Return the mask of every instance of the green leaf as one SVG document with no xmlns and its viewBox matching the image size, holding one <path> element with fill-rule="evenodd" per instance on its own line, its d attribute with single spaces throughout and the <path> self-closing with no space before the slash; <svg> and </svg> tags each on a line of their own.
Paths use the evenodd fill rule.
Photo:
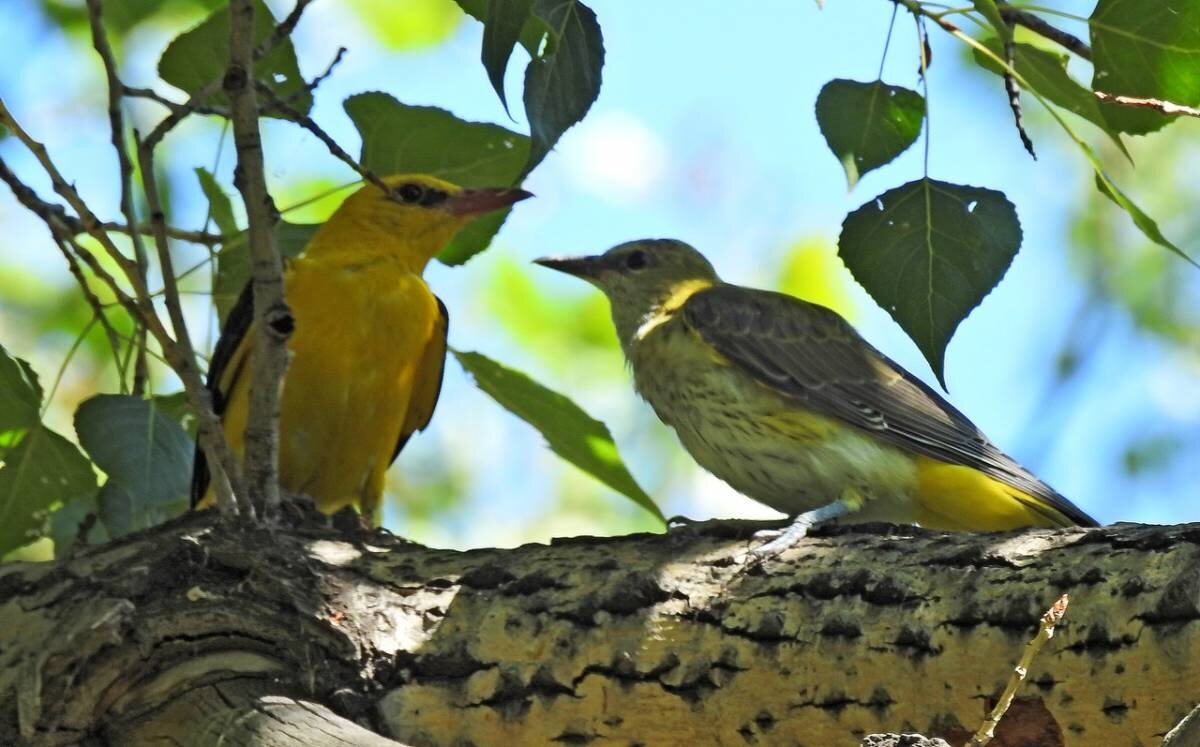
<svg viewBox="0 0 1200 747">
<path fill-rule="evenodd" d="M 1007 40 L 1012 38 L 1012 29 L 1004 20 L 1000 13 L 999 9 L 994 0 L 973 0 L 973 4 L 975 8 L 988 22 L 1002 39 Z"/>
<path fill-rule="evenodd" d="M 891 190 L 860 207 L 844 220 L 838 253 L 857 280 L 880 306 L 888 311 L 920 348 L 944 389 L 944 351 L 957 326 L 1002 278 L 1020 246 L 1022 233 L 1014 207 L 1001 192 L 922 178 Z"/>
<path fill-rule="evenodd" d="M 925 100 L 915 91 L 877 81 L 869 83 L 837 79 L 824 85 L 816 101 L 817 122 L 830 149 L 842 164 L 851 190 L 862 175 L 891 161 L 910 146 L 918 137 L 925 114 Z"/>
<path fill-rule="evenodd" d="M 251 261 L 245 232 L 239 232 L 217 254 L 217 271 L 212 293 L 212 297 L 222 324 L 239 295 L 251 277 Z M 321 224 L 297 224 L 280 221 L 274 227 L 276 243 L 281 255 L 285 258 L 298 256 L 319 228 Z"/>
<path fill-rule="evenodd" d="M 1191 106 L 1200 105 L 1200 3 L 1180 0 L 1099 0 L 1089 20 L 1090 33 L 1093 50 L 1093 89 L 1113 94 L 1164 100 Z M 1159 129 L 1174 118 L 1149 110 L 1105 104 L 1102 108 L 1111 127 L 1124 132 L 1143 134 Z"/>
<path fill-rule="evenodd" d="M 180 425 L 190 438 L 195 439 L 197 424 L 195 414 L 187 398 L 186 392 L 181 390 L 170 394 L 152 396 L 150 400 L 154 408 Z"/>
<path fill-rule="evenodd" d="M 1029 44 L 1017 43 L 1014 47 L 1014 69 L 1030 89 L 1042 95 L 1047 100 L 1089 121 L 1105 132 L 1122 151 L 1128 155 L 1118 133 L 1111 129 L 1100 104 L 1091 91 L 1072 78 L 1067 71 L 1068 55 L 1058 54 Z M 1003 74 L 1003 66 L 980 50 L 974 48 L 973 53 L 976 64 L 998 75 Z M 1002 42 L 994 37 L 981 42 L 1001 60 L 1004 56 Z"/>
<path fill-rule="evenodd" d="M 1097 189 L 1128 213 L 1139 230 L 1151 240 L 1176 254 L 1194 266 L 1200 267 L 1193 259 L 1180 248 L 1165 237 L 1153 219 L 1147 214 L 1116 186 L 1098 164 L 1094 164 L 1095 180 Z"/>
<path fill-rule="evenodd" d="M 227 6 L 212 14 L 199 25 L 175 38 L 167 47 L 158 63 L 158 71 L 163 80 L 191 95 L 224 75 L 229 60 L 229 12 Z M 312 108 L 312 97 L 300 73 L 294 49 L 290 40 L 284 40 L 254 64 L 254 78 L 264 83 L 296 110 L 306 113 Z M 254 43 L 259 44 L 270 34 L 277 22 L 262 0 L 256 0 Z M 206 101 L 212 105 L 228 107 L 231 103 L 224 91 L 218 91 Z M 263 116 L 288 117 L 264 111 Z"/>
<path fill-rule="evenodd" d="M 111 535 L 118 537 L 133 531 L 158 524 L 185 511 L 188 506 L 194 444 L 177 422 L 156 409 L 149 401 L 126 395 L 97 395 L 82 403 L 75 414 L 75 427 L 80 443 L 108 478 L 97 498 L 100 515 Z"/>
<path fill-rule="evenodd" d="M 480 353 L 451 351 L 480 388 L 506 409 L 531 425 L 545 437 L 548 446 L 561 457 L 632 500 L 665 523 L 664 517 L 650 496 L 643 491 L 630 474 L 621 459 L 610 433 L 603 423 L 591 417 L 570 399 L 541 385 L 522 373 L 503 366 Z"/>
<path fill-rule="evenodd" d="M 463 121 L 444 109 L 404 105 L 385 93 L 363 93 L 347 99 L 344 106 L 361 135 L 363 143 L 361 161 L 378 174 L 427 173 L 465 187 L 505 186 L 515 184 L 530 153 L 530 139 L 494 124 Z M 458 233 L 438 258 L 447 264 L 460 264 L 486 248 L 508 214 L 507 209 L 476 220 Z"/>
<path fill-rule="evenodd" d="M 532 60 L 526 70 L 524 97 L 525 111 L 531 127 L 532 145 L 525 171 L 529 172 L 542 160 L 566 130 L 582 119 L 600 92 L 604 50 L 600 28 L 593 12 L 577 0 L 535 0 L 532 13 L 544 22 L 549 31 L 549 43 L 541 55 Z"/>
<path fill-rule="evenodd" d="M 54 505 L 89 496 L 96 491 L 96 478 L 91 465 L 74 444 L 39 423 L 34 425 L 5 456 L 0 472 L 0 555 L 33 541 L 44 535 L 48 527 L 50 512 Z"/>
<path fill-rule="evenodd" d="M 11 442 L 20 437 L 20 432 L 36 425 L 40 420 L 40 413 L 43 393 L 36 374 L 26 361 L 9 355 L 4 347 L 0 345 L 0 450 L 4 447 L 5 442 Z"/>
<path fill-rule="evenodd" d="M 536 57 L 548 30 L 543 22 L 535 16 L 530 15 L 521 31 L 519 41 L 531 57 Z M 455 0 L 461 9 L 477 21 L 486 24 L 490 6 L 489 0 Z M 508 0 L 498 0 L 502 4 Z"/>
<path fill-rule="evenodd" d="M 506 112 L 509 110 L 504 88 L 504 77 L 513 49 L 520 39 L 523 30 L 531 16 L 532 0 L 496 0 L 488 4 L 483 36 L 481 58 L 490 80 Z"/>
<path fill-rule="evenodd" d="M 231 201 L 212 173 L 201 167 L 196 167 L 194 170 L 204 194 L 209 203 L 209 213 L 217 226 L 222 236 L 229 237 L 235 235 L 239 232 L 236 222 Z"/>
</svg>

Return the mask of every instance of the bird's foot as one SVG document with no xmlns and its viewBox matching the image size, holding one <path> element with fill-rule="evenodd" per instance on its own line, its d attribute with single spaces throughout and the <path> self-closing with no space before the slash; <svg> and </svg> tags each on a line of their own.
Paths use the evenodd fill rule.
<svg viewBox="0 0 1200 747">
<path fill-rule="evenodd" d="M 750 556 L 754 561 L 761 562 L 778 556 L 801 541 L 812 528 L 850 513 L 856 508 L 843 498 L 823 506 L 800 514 L 787 526 L 781 530 L 770 529 L 756 532 L 754 538 L 769 541 L 749 551 Z"/>
<path fill-rule="evenodd" d="M 787 526 L 788 520 L 724 519 L 720 518 L 697 520 L 682 516 L 674 516 L 667 520 L 669 535 L 689 539 L 702 536 L 708 536 L 720 539 L 743 539 L 754 536 L 761 532 L 779 532 L 778 527 Z"/>
</svg>

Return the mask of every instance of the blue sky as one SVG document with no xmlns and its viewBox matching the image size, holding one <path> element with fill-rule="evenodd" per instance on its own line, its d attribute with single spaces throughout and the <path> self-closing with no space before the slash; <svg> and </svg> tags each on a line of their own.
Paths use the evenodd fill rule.
<svg viewBox="0 0 1200 747">
<path fill-rule="evenodd" d="M 525 185 L 539 196 L 517 209 L 490 251 L 461 268 L 432 267 L 426 277 L 452 310 L 452 345 L 489 354 L 570 395 L 609 425 L 635 476 L 660 487 L 666 514 L 769 516 L 684 460 L 661 461 L 662 450 L 638 448 L 659 426 L 629 387 L 617 356 L 587 360 L 605 372 L 557 370 L 499 331 L 478 300 L 486 277 L 504 262 L 555 253 L 595 252 L 632 238 L 672 235 L 704 250 L 727 281 L 775 287 L 782 254 L 799 239 L 835 243 L 844 216 L 879 193 L 923 175 L 920 143 L 884 169 L 869 174 L 848 194 L 840 166 L 824 145 L 812 112 L 818 90 L 829 78 L 875 79 L 890 14 L 888 3 L 831 3 L 821 12 L 811 2 L 606 2 L 592 3 L 604 31 L 606 55 L 602 93 L 584 123 L 571 130 Z M 933 138 L 929 161 L 930 177 L 1002 190 L 1016 206 L 1025 232 L 1021 250 L 1004 280 L 959 328 L 946 357 L 950 399 L 999 444 L 1100 520 L 1179 521 L 1200 519 L 1200 469 L 1189 463 L 1157 477 L 1129 480 L 1117 464 L 1126 432 L 1164 417 L 1195 434 L 1200 418 L 1196 361 L 1178 361 L 1120 319 L 1110 327 L 1068 417 L 1039 417 L 1055 353 L 1084 295 L 1068 264 L 1068 209 L 1091 177 L 1061 134 L 1032 116 L 1040 161 L 1027 157 L 1014 131 L 1001 86 L 967 66 L 960 45 L 934 32 L 929 102 Z M 507 544 L 559 535 L 650 526 L 623 499 L 601 490 L 545 450 L 536 434 L 486 400 L 451 362 L 435 424 L 402 456 L 400 469 L 415 474 L 439 460 L 468 475 L 465 502 L 456 512 L 423 523 L 391 511 L 388 525 L 424 541 L 455 546 Z M 335 2 L 317 2 L 295 36 L 304 74 L 317 74 L 341 45 L 351 48 L 346 60 L 318 92 L 314 117 L 353 153 L 359 140 L 340 104 L 346 96 L 365 90 L 385 90 L 406 103 L 442 106 L 466 119 L 493 121 L 525 132 L 518 101 L 525 54 L 517 51 L 507 83 L 516 123 L 507 119 L 478 62 L 481 26 L 467 19 L 446 42 L 421 51 L 386 50 Z M 114 212 L 115 198 L 104 191 L 113 174 L 98 69 L 38 22 L 28 0 L 0 4 L 0 26 L 15 30 L 0 55 L 0 94 L 102 210 Z M 310 136 L 289 124 L 270 123 L 266 130 L 268 177 L 277 186 L 315 178 L 344 182 L 353 177 Z M 218 128 L 199 122 L 169 139 L 178 222 L 192 228 L 205 214 L 190 168 L 211 165 Z M 0 221 L 8 237 L 0 251 L 56 282 L 70 281 L 41 228 L 0 192 Z M 884 312 L 854 289 L 855 325 L 874 344 L 928 382 L 933 377 L 914 346 Z M 919 87 L 912 18 L 900 16 L 884 69 L 886 83 Z M 132 41 L 125 74 L 134 85 L 149 85 L 167 30 L 144 29 Z M 562 491 L 596 491 L 615 515 L 597 525 L 593 508 L 563 508 Z M 569 279 L 538 272 L 532 278 L 553 292 L 579 298 L 595 291 Z M 43 379 L 54 362 L 7 339 L 20 333 L 0 319 L 5 344 L 41 363 Z M 10 140 L 0 150 L 24 174 L 31 163 Z M 161 110 L 138 106 L 135 114 L 151 125 Z M 1081 122 L 1077 127 L 1094 142 L 1100 134 Z M 593 374 L 608 384 L 578 387 Z M 229 157 L 219 172 L 229 182 Z M 201 302 L 192 311 L 203 324 Z"/>
</svg>

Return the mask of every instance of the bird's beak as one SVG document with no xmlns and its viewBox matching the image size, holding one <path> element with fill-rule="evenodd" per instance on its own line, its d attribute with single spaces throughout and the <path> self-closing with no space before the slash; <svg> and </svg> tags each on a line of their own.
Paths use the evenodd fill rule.
<svg viewBox="0 0 1200 747">
<path fill-rule="evenodd" d="M 443 208 L 452 215 L 463 217 L 476 217 L 500 209 L 508 207 L 517 202 L 534 196 L 529 192 L 522 189 L 510 188 L 476 188 L 466 189 L 448 198 L 443 204 Z"/>
<path fill-rule="evenodd" d="M 533 260 L 537 264 L 561 272 L 587 280 L 594 280 L 602 269 L 601 261 L 602 257 L 598 255 L 592 256 L 568 257 L 544 257 Z"/>
</svg>

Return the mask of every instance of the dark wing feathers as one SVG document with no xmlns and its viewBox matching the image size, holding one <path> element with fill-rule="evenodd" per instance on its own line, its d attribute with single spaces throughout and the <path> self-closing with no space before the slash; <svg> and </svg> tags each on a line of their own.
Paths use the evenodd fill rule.
<svg viewBox="0 0 1200 747">
<path fill-rule="evenodd" d="M 1095 521 L 994 446 L 971 421 L 933 390 L 865 342 L 844 319 L 829 309 L 787 295 L 730 285 L 718 285 L 692 295 L 682 308 L 686 323 L 717 351 L 767 386 L 798 400 L 815 411 L 865 430 L 900 448 L 944 462 L 971 467 L 1021 491 L 1040 498 L 1080 525 L 1096 525 Z"/>
<path fill-rule="evenodd" d="M 424 430 L 430 422 L 441 392 L 444 375 L 449 320 L 447 308 L 440 298 L 435 296 L 439 310 L 439 319 L 434 334 L 421 361 L 421 366 L 417 372 L 409 406 L 409 411 L 417 416 L 412 422 L 407 415 L 391 459 L 394 462 L 414 432 Z M 428 382 L 426 386 L 421 386 L 424 372 L 427 366 L 437 366 L 436 378 Z"/>
<path fill-rule="evenodd" d="M 247 282 L 239 295 L 226 320 L 209 364 L 206 386 L 210 393 L 214 410 L 218 418 L 225 412 L 227 401 L 227 392 L 220 390 L 220 382 L 251 326 L 253 321 L 253 300 L 252 283 Z M 191 507 L 195 507 L 207 490 L 211 477 L 205 454 L 196 442 L 191 489 Z"/>
</svg>

